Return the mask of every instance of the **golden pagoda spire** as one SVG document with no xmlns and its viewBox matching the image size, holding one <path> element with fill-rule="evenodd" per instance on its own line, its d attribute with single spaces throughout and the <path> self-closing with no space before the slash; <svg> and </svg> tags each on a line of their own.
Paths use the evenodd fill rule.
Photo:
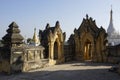
<svg viewBox="0 0 120 80">
<path fill-rule="evenodd" d="M 34 30 L 33 41 L 35 46 L 38 46 L 40 43 L 39 39 L 36 33 L 36 28 L 34 28 Z"/>
</svg>

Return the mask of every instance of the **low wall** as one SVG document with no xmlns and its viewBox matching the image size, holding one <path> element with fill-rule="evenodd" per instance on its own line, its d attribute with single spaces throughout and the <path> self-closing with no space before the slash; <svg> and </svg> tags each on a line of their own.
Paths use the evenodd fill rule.
<svg viewBox="0 0 120 80">
<path fill-rule="evenodd" d="M 0 72 L 2 72 L 2 62 L 0 60 Z"/>
<path fill-rule="evenodd" d="M 120 75 L 120 64 L 119 62 L 118 68 L 118 72 Z"/>
<path fill-rule="evenodd" d="M 120 45 L 115 45 L 117 46 L 108 46 L 107 49 L 108 50 L 107 61 L 110 63 L 116 63 L 114 64 L 119 63 L 120 63 Z"/>
<path fill-rule="evenodd" d="M 8 60 L 2 60 L 1 69 L 1 71 L 9 74 L 11 73 L 10 70 L 10 64 Z"/>
<path fill-rule="evenodd" d="M 34 61 L 28 62 L 24 62 L 23 67 L 23 72 L 26 72 L 30 70 L 33 70 L 45 67 L 48 65 L 48 60 L 43 60 L 39 61 Z"/>
<path fill-rule="evenodd" d="M 108 63 L 118 64 L 120 61 L 120 57 L 116 57 L 112 56 L 114 57 L 108 57 Z"/>
</svg>

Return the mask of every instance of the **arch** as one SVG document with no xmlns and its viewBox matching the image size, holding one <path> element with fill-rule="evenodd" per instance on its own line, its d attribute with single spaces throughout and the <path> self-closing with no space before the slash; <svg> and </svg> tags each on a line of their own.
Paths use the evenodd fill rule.
<svg viewBox="0 0 120 80">
<path fill-rule="evenodd" d="M 62 33 L 58 31 L 55 32 L 54 41 L 53 54 L 53 58 L 54 60 L 58 60 L 59 62 L 59 58 L 60 59 L 62 55 L 62 51 L 63 51 L 61 47 L 62 43 Z"/>
<path fill-rule="evenodd" d="M 56 40 L 54 43 L 54 60 L 57 60 L 58 58 L 59 46 Z"/>
<path fill-rule="evenodd" d="M 84 52 L 83 57 L 84 55 L 84 60 L 91 60 L 92 58 L 92 42 L 91 41 L 87 39 L 84 44 Z"/>
<path fill-rule="evenodd" d="M 95 50 L 94 45 L 94 39 L 92 35 L 90 34 L 92 33 L 87 32 L 89 33 L 86 33 L 82 34 L 81 39 L 82 37 L 82 41 L 81 44 L 82 42 L 81 46 L 82 50 L 83 54 L 82 52 L 83 58 L 83 60 L 93 60 L 94 53 L 93 55 L 94 51 L 94 48 Z"/>
<path fill-rule="evenodd" d="M 49 50 L 49 54 L 50 58 L 49 56 L 50 59 L 49 64 L 51 65 L 63 62 L 64 61 L 63 57 L 64 59 L 63 52 L 63 41 L 61 40 L 62 34 L 63 33 L 59 34 L 58 33 L 57 31 L 52 38 L 51 42 L 50 40 Z"/>
</svg>

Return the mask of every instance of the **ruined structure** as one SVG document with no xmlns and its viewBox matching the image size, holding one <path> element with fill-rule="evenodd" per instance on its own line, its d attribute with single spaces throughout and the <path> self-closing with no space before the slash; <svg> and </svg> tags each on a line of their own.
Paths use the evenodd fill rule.
<svg viewBox="0 0 120 80">
<path fill-rule="evenodd" d="M 9 73 L 21 71 L 27 71 L 33 69 L 35 69 L 50 65 L 53 65 L 65 62 L 66 61 L 76 60 L 85 61 L 87 60 L 97 62 L 108 62 L 119 63 L 120 61 L 120 45 L 112 46 L 106 46 L 107 42 L 108 42 L 107 38 L 107 34 L 104 28 L 102 27 L 99 28 L 96 24 L 95 20 L 94 20 L 86 14 L 86 18 L 83 18 L 83 20 L 81 24 L 77 30 L 75 27 L 74 32 L 74 34 L 71 34 L 67 42 L 65 42 L 65 38 L 66 36 L 65 32 L 63 33 L 59 23 L 59 21 L 57 21 L 54 27 L 50 27 L 49 23 L 48 25 L 47 23 L 45 30 L 39 30 L 39 36 L 37 36 L 36 29 L 35 27 L 34 32 L 33 38 L 31 44 L 27 44 L 23 43 L 23 39 L 24 39 L 20 33 L 20 31 L 18 25 L 14 22 L 11 23 L 8 28 L 7 33 L 3 38 L 2 42 L 4 43 L 2 44 L 4 45 L 0 46 L 0 72 L 7 72 Z M 108 34 L 111 30 L 112 29 L 108 29 Z"/>
<path fill-rule="evenodd" d="M 23 44 L 23 39 L 24 39 L 20 33 L 20 31 L 17 24 L 14 22 L 12 22 L 9 26 L 8 31 L 7 29 L 7 33 L 3 38 L 4 45 L 5 46 L 1 47 L 0 52 L 1 57 L 0 60 L 0 72 L 4 72 L 11 73 L 18 71 L 16 72 L 21 71 L 25 71 L 35 68 L 41 67 L 41 58 L 44 56 L 42 56 L 44 48 L 41 46 L 37 47 L 33 46 L 30 46 Z"/>
<path fill-rule="evenodd" d="M 70 38 L 69 42 L 70 42 L 69 44 L 73 46 L 74 46 L 75 52 L 74 51 L 75 55 L 75 59 L 78 60 L 91 60 L 97 62 L 101 62 L 106 61 L 106 52 L 105 54 L 106 49 L 107 35 L 105 29 L 102 28 L 104 27 L 98 28 L 95 22 L 95 20 L 94 20 L 90 17 L 89 19 L 88 15 L 86 15 L 86 19 L 83 19 L 83 20 L 79 28 L 77 30 L 75 27 L 74 33 Z"/>
<path fill-rule="evenodd" d="M 14 65 L 19 64 L 21 64 L 20 66 L 22 66 L 22 64 L 20 63 L 22 63 L 23 59 L 22 54 L 24 53 L 21 52 L 22 48 L 23 41 L 22 43 L 23 38 L 20 34 L 20 30 L 18 29 L 18 25 L 14 22 L 12 22 L 9 26 L 8 30 L 7 28 L 7 33 L 3 38 L 4 45 L 1 50 L 2 61 L 1 65 L 2 67 L 2 71 L 6 72 L 10 72 L 9 73 L 13 70 L 15 70 L 14 67 Z M 19 71 L 20 69 L 22 67 L 19 67 Z"/>
<path fill-rule="evenodd" d="M 50 25 L 48 24 L 46 25 L 46 29 L 42 31 L 41 29 L 39 32 L 39 37 L 41 42 L 41 46 L 42 44 L 45 48 L 45 55 L 44 53 L 45 58 L 48 58 L 49 60 L 49 65 L 51 65 L 64 62 L 64 58 L 65 60 L 64 55 L 64 45 L 65 37 L 65 33 L 63 33 L 60 27 L 60 25 L 58 21 L 57 21 L 54 27 L 50 27 Z"/>
<path fill-rule="evenodd" d="M 22 71 L 26 72 L 27 71 L 34 69 L 43 68 L 41 67 L 47 66 L 48 62 L 48 60 L 44 60 L 44 56 L 43 53 L 44 47 L 40 46 L 33 46 L 30 45 L 22 47 L 24 48 L 23 51 L 24 54 L 23 55 L 24 60 L 23 61 L 23 66 Z"/>
</svg>

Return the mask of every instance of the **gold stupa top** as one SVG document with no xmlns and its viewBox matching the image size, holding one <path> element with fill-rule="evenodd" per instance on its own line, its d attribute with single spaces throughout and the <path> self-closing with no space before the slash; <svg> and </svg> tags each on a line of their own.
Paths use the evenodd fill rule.
<svg viewBox="0 0 120 80">
<path fill-rule="evenodd" d="M 39 39 L 36 33 L 36 28 L 34 28 L 34 30 L 33 41 L 36 47 L 37 46 L 41 43 L 40 42 Z"/>
</svg>

